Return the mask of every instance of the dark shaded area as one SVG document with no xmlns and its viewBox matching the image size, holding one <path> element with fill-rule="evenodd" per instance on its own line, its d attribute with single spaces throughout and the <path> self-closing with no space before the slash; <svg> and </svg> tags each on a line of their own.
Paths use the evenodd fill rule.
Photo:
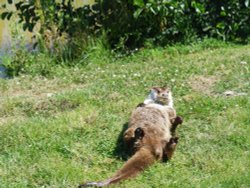
<svg viewBox="0 0 250 188">
<path fill-rule="evenodd" d="M 116 143 L 116 146 L 113 152 L 113 155 L 118 158 L 123 160 L 127 160 L 129 157 L 130 155 L 131 157 L 132 152 L 130 148 L 132 148 L 132 142 L 130 146 L 130 144 L 125 144 L 125 142 L 123 140 L 123 136 L 125 131 L 127 130 L 128 126 L 128 122 L 127 122 L 125 123 L 124 123 L 121 131 L 118 136 Z"/>
<path fill-rule="evenodd" d="M 144 137 L 145 133 L 144 132 L 140 127 L 135 130 L 134 134 L 134 138 L 132 138 L 128 141 L 124 142 L 124 133 L 128 128 L 128 122 L 126 122 L 123 126 L 121 131 L 117 139 L 116 143 L 116 147 L 113 152 L 113 155 L 118 158 L 124 160 L 126 160 L 135 153 L 135 145 L 136 141 L 140 140 Z"/>
<path fill-rule="evenodd" d="M 191 41 L 195 38 L 212 37 L 224 40 L 247 43 L 249 37 L 250 29 L 249 24 L 250 16 L 249 12 L 250 8 L 248 1 L 240 0 L 242 1 L 228 0 L 214 1 L 210 0 L 206 1 L 199 0 L 193 1 L 188 0 L 176 1 L 148 1 L 150 0 L 140 1 L 110 0 L 96 0 L 96 4 L 94 4 L 90 10 L 94 10 L 88 19 L 92 20 L 88 26 L 89 30 L 93 29 L 93 32 L 100 33 L 104 30 L 107 36 L 107 41 L 112 48 L 123 50 L 127 48 L 130 49 L 134 49 L 138 47 L 144 46 L 145 42 L 150 41 L 154 44 L 161 45 L 168 45 L 177 42 L 187 42 Z"/>
</svg>

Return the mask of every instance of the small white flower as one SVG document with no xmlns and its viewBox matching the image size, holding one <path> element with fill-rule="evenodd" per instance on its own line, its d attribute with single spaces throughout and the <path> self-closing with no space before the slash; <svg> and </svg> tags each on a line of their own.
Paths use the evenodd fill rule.
<svg viewBox="0 0 250 188">
<path fill-rule="evenodd" d="M 241 61 L 240 64 L 245 65 L 247 65 L 247 62 L 245 61 Z"/>
<path fill-rule="evenodd" d="M 47 93 L 47 97 L 51 97 L 55 94 L 52 93 Z"/>
</svg>

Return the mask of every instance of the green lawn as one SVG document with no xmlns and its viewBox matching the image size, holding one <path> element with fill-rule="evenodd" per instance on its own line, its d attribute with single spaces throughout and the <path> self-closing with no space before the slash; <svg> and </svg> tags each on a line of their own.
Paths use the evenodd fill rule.
<svg viewBox="0 0 250 188">
<path fill-rule="evenodd" d="M 53 69 L 50 77 L 22 75 L 13 79 L 0 80 L 0 187 L 8 188 L 19 187 L 76 187 L 79 183 L 96 180 L 102 180 L 110 176 L 126 162 L 121 157 L 124 152 L 118 139 L 124 125 L 128 120 L 131 113 L 136 105 L 144 100 L 148 93 L 150 87 L 167 85 L 172 88 L 177 113 L 184 117 L 184 123 L 178 130 L 180 141 L 173 159 L 167 163 L 156 163 L 136 178 L 124 182 L 116 187 L 160 187 L 226 187 L 245 188 L 250 187 L 250 76 L 250 44 L 245 46 L 222 43 L 210 40 L 194 45 L 169 47 L 165 48 L 143 49 L 131 56 L 116 58 L 107 53 L 96 51 L 89 55 L 88 64 L 71 68 L 61 66 Z M 226 96 L 225 91 L 233 91 L 232 95 Z"/>
</svg>

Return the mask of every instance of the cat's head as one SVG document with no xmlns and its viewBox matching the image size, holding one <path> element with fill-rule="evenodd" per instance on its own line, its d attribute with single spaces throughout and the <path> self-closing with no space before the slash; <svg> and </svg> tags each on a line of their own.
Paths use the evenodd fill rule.
<svg viewBox="0 0 250 188">
<path fill-rule="evenodd" d="M 150 92 L 150 97 L 152 100 L 156 102 L 164 105 L 168 105 L 170 101 L 171 99 L 172 101 L 172 97 L 171 90 L 167 87 L 153 87 Z"/>
</svg>

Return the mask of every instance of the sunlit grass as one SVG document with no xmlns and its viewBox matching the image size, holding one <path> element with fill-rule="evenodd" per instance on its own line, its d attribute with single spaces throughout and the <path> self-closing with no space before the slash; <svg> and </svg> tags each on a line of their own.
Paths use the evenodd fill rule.
<svg viewBox="0 0 250 188">
<path fill-rule="evenodd" d="M 89 62 L 83 66 L 78 65 L 72 68 L 66 67 L 52 67 L 49 78 L 25 75 L 12 79 L 0 80 L 0 187 L 75 187 L 81 182 L 106 179 L 125 163 L 121 158 L 118 138 L 134 107 L 144 99 L 150 87 L 158 85 L 169 85 L 172 89 L 178 114 L 184 117 L 184 123 L 178 130 L 180 141 L 174 157 L 169 163 L 158 163 L 151 167 L 134 179 L 126 181 L 118 186 L 123 187 L 250 187 L 250 181 L 250 139 L 249 80 L 250 46 L 240 46 L 221 43 L 214 41 L 206 41 L 196 45 L 149 49 L 143 49 L 129 57 L 104 57 L 102 63 L 102 53 L 93 52 L 89 57 Z M 225 96 L 224 91 L 233 91 L 235 95 L 231 96 Z"/>
</svg>

